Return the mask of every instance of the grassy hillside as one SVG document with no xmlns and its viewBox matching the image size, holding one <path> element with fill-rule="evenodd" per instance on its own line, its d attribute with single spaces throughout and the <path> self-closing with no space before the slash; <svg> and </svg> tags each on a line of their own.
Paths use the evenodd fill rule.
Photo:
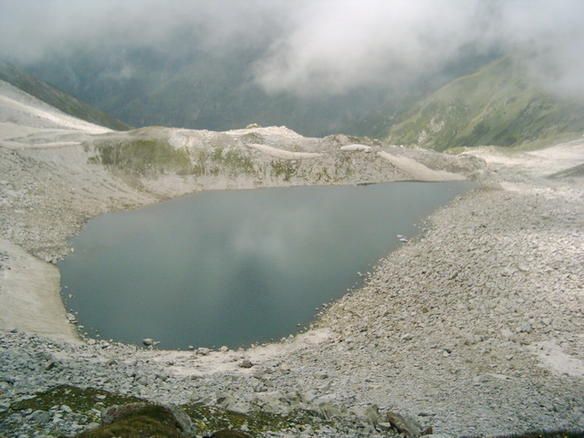
<svg viewBox="0 0 584 438">
<path fill-rule="evenodd" d="M 414 144 L 439 150 L 460 146 L 493 145 L 508 146 L 578 136 L 584 132 L 584 102 L 574 102 L 560 99 L 538 89 L 528 78 L 519 61 L 506 57 L 485 66 L 474 73 L 454 80 L 418 103 L 409 111 L 401 116 L 400 121 L 392 127 L 389 133 L 389 141 L 395 144 Z"/>
<path fill-rule="evenodd" d="M 87 121 L 103 126 L 118 130 L 124 130 L 129 129 L 129 126 L 105 113 L 94 108 L 65 93 L 43 81 L 29 74 L 6 62 L 0 61 L 0 79 L 5 81 L 33 96 L 55 107 L 68 114 Z"/>
</svg>

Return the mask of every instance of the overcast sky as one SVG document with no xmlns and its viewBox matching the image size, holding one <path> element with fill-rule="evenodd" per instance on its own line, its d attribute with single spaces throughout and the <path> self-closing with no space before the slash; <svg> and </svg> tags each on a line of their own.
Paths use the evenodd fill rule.
<svg viewBox="0 0 584 438">
<path fill-rule="evenodd" d="M 181 39 L 181 44 L 199 46 L 206 50 L 227 52 L 249 46 L 262 48 L 257 60 L 251 68 L 254 79 L 268 92 L 311 93 L 342 93 L 363 86 L 404 83 L 420 74 L 436 71 L 459 56 L 462 49 L 469 46 L 486 51 L 495 48 L 512 53 L 530 54 L 532 71 L 546 86 L 564 94 L 584 96 L 584 0 L 244 0 L 117 0 L 0 0 L 0 55 L 24 62 L 33 62 L 45 56 L 98 42 L 115 47 L 151 47 L 163 50 L 177 50 L 175 32 L 187 28 L 193 30 L 192 39 Z"/>
</svg>

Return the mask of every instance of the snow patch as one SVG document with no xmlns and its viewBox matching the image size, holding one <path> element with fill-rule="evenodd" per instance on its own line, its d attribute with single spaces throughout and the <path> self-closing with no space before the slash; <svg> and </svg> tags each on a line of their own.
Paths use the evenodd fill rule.
<svg viewBox="0 0 584 438">
<path fill-rule="evenodd" d="M 272 156 L 276 158 L 285 159 L 297 159 L 316 158 L 324 155 L 320 153 L 302 152 L 294 152 L 281 149 L 266 145 L 260 144 L 247 144 L 246 146 L 257 150 L 268 155 Z"/>
<path fill-rule="evenodd" d="M 350 144 L 340 147 L 341 152 L 342 151 L 353 152 L 355 151 L 370 152 L 372 148 L 370 146 L 359 144 Z"/>
</svg>

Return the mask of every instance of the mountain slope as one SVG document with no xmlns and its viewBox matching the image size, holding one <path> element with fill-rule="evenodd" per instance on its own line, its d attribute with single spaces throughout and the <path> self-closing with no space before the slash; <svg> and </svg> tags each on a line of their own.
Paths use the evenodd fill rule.
<svg viewBox="0 0 584 438">
<path fill-rule="evenodd" d="M 7 82 L 46 103 L 70 115 L 92 123 L 98 125 L 105 126 L 117 130 L 124 130 L 129 129 L 129 126 L 101 111 L 100 111 L 64 92 L 6 62 L 0 61 L 0 80 Z"/>
<path fill-rule="evenodd" d="M 27 93 L 7 82 L 0 80 L 0 131 L 0 139 L 29 134 L 31 131 L 25 128 L 31 128 L 38 130 L 54 129 L 89 134 L 100 134 L 112 131 L 108 128 L 94 124 L 65 113 Z M 35 141 L 32 137 L 27 137 L 29 142 Z"/>
<path fill-rule="evenodd" d="M 485 66 L 474 73 L 454 80 L 417 104 L 401 117 L 401 121 L 391 128 L 388 140 L 395 144 L 414 144 L 439 150 L 457 146 L 494 145 L 507 146 L 525 143 L 577 136 L 584 132 L 584 103 L 563 100 L 542 91 L 529 81 L 525 70 L 519 61 L 506 57 Z"/>
</svg>

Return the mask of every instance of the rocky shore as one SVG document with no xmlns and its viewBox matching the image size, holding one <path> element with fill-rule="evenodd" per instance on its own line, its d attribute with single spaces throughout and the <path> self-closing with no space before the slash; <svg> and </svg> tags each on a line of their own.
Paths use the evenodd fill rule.
<svg viewBox="0 0 584 438">
<path fill-rule="evenodd" d="M 163 351 L 94 340 L 79 341 L 57 329 L 44 335 L 26 322 L 4 320 L 0 337 L 0 436 L 71 436 L 98 425 L 105 407 L 138 399 L 178 406 L 200 419 L 200 406 L 212 407 L 216 416 L 238 413 L 246 420 L 237 426 L 248 433 L 269 436 L 388 436 L 398 433 L 387 415 L 395 412 L 430 432 L 455 436 L 511 434 L 535 430 L 584 430 L 584 181 L 581 177 L 545 178 L 556 161 L 550 156 L 522 156 L 513 160 L 489 150 L 474 153 L 489 162 L 489 172 L 483 172 L 473 156 L 450 157 L 417 151 L 395 150 L 371 143 L 366 146 L 422 163 L 426 169 L 471 174 L 481 178 L 482 185 L 429 217 L 422 235 L 383 259 L 366 278 L 363 287 L 324 309 L 318 321 L 306 333 L 246 350 Z M 197 188 L 190 183 L 172 185 L 180 177 L 170 172 L 146 178 L 89 160 L 96 152 L 96 145 L 31 148 L 17 147 L 13 142 L 0 148 L 0 236 L 7 241 L 0 248 L 0 293 L 3 298 L 23 292 L 6 281 L 21 269 L 14 262 L 13 244 L 49 262 L 67 252 L 66 240 L 90 217 L 113 209 L 132 208 Z M 356 154 L 363 168 L 380 170 L 375 178 L 408 179 L 399 166 L 379 156 L 371 168 L 372 153 L 360 148 L 326 155 L 334 162 L 345 153 Z M 305 163 L 294 168 L 304 176 L 257 179 L 257 174 L 244 180 L 251 186 L 317 182 L 306 176 L 317 174 Z M 211 188 L 244 186 L 243 179 L 210 174 L 198 177 Z M 255 426 L 257 411 L 277 416 L 278 425 Z M 260 162 L 274 165 L 264 152 L 252 148 L 247 152 Z M 582 162 L 582 144 L 571 147 L 574 167 Z M 355 143 L 349 138 L 327 140 L 334 149 Z M 330 183 L 363 182 L 364 178 L 344 176 Z M 272 148 L 279 140 L 266 131 L 262 141 Z M 301 153 L 320 153 L 327 148 L 307 145 Z M 200 420 L 198 434 L 213 432 Z M 299 161 L 324 158 L 287 157 Z M 293 154 L 293 146 L 282 147 Z"/>
</svg>

